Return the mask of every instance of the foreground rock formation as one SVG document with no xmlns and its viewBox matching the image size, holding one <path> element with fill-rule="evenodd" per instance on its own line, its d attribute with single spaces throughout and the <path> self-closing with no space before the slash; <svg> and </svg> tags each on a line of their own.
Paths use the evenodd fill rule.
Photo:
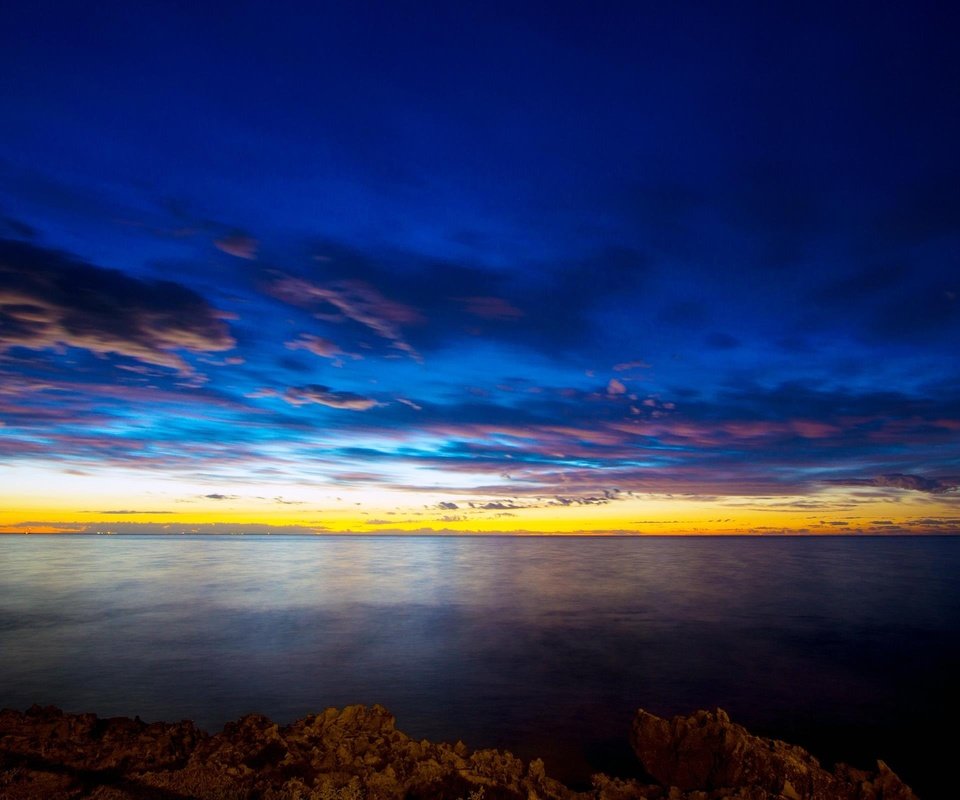
<svg viewBox="0 0 960 800">
<path fill-rule="evenodd" d="M 70 799 L 119 800 L 408 800 L 717 800 L 724 798 L 751 800 L 916 800 L 915 795 L 880 761 L 876 773 L 840 765 L 829 772 L 803 749 L 778 741 L 754 737 L 720 710 L 666 720 L 638 710 L 630 738 L 649 781 L 624 780 L 596 774 L 591 791 L 576 792 L 546 775 L 540 759 L 526 763 L 506 752 L 414 740 L 396 729 L 394 717 L 380 706 L 332 708 L 282 727 L 259 715 L 246 716 L 211 737 L 189 722 L 149 724 L 126 718 L 101 719 L 92 714 L 71 715 L 54 708 L 33 707 L 26 712 L 0 711 L 0 796 L 6 800 Z"/>
</svg>

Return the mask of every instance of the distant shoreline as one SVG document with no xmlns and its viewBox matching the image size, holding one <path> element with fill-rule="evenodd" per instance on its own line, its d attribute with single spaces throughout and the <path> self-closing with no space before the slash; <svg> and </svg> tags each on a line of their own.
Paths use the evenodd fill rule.
<svg viewBox="0 0 960 800">
<path fill-rule="evenodd" d="M 26 535 L 43 537 L 98 538 L 108 537 L 135 538 L 229 537 L 234 538 L 297 538 L 304 539 L 327 538 L 426 538 L 463 539 L 490 538 L 615 539 L 645 539 L 734 538 L 775 540 L 788 538 L 805 539 L 890 539 L 941 538 L 960 537 L 960 530 L 954 531 L 912 533 L 896 532 L 887 533 L 823 532 L 745 533 L 709 533 L 573 532 L 569 533 L 561 532 L 422 532 L 418 531 L 358 532 L 258 532 L 190 531 L 171 533 L 152 531 L 99 532 L 81 531 L 7 531 L 0 531 L 0 536 L 19 537 Z"/>
</svg>

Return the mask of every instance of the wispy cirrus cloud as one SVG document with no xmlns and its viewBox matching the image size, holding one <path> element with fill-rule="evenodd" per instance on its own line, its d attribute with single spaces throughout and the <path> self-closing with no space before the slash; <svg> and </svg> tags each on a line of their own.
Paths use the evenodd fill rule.
<svg viewBox="0 0 960 800">
<path fill-rule="evenodd" d="M 346 352 L 337 344 L 330 339 L 312 334 L 305 333 L 285 343 L 286 348 L 292 350 L 304 350 L 322 358 L 330 359 L 334 366 L 342 366 L 344 362 L 341 357 L 348 357 L 353 360 L 362 360 L 362 356 L 358 353 Z"/>
<path fill-rule="evenodd" d="M 699 496 L 802 495 L 840 484 L 873 489 L 872 498 L 901 486 L 944 496 L 956 481 L 923 466 L 955 450 L 956 432 L 960 428 L 955 399 L 947 396 L 934 401 L 891 393 L 860 393 L 786 385 L 766 390 L 751 385 L 711 400 L 675 402 L 650 396 L 639 402 L 601 390 L 588 393 L 557 389 L 511 397 L 509 406 L 489 400 L 446 406 L 423 402 L 415 419 L 392 405 L 375 411 L 356 432 L 365 436 L 376 430 L 376 445 L 343 449 L 342 458 L 378 463 L 406 464 L 455 476 L 472 476 L 476 495 L 518 494 L 601 497 L 609 490 L 687 494 Z M 451 479 L 452 492 L 463 480 Z"/>
<path fill-rule="evenodd" d="M 612 368 L 614 372 L 619 372 L 630 371 L 636 369 L 648 369 L 652 366 L 645 361 L 640 359 L 629 361 L 615 364 Z"/>
<path fill-rule="evenodd" d="M 605 308 L 637 290 L 651 275 L 650 257 L 632 248 L 604 247 L 576 258 L 525 263 L 510 271 L 495 271 L 474 263 L 427 257 L 421 253 L 400 248 L 385 252 L 372 248 L 350 247 L 327 240 L 316 263 L 300 271 L 285 270 L 285 274 L 266 273 L 267 292 L 289 304 L 314 311 L 320 319 L 332 322 L 354 321 L 413 356 L 448 349 L 454 341 L 466 337 L 515 345 L 550 356 L 593 347 L 601 327 L 597 321 Z"/>
<path fill-rule="evenodd" d="M 286 402 L 296 406 L 313 403 L 333 408 L 357 411 L 366 411 L 377 406 L 378 402 L 374 399 L 350 392 L 333 390 L 325 386 L 315 384 L 296 387 L 289 387 L 281 396 Z"/>
<path fill-rule="evenodd" d="M 238 258 L 249 260 L 256 260 L 259 248 L 259 244 L 258 240 L 251 236 L 241 233 L 235 233 L 214 240 L 214 245 L 223 252 Z"/>
<path fill-rule="evenodd" d="M 424 318 L 415 308 L 386 298 L 375 286 L 360 280 L 338 280 L 324 285 L 298 277 L 284 277 L 274 282 L 270 288 L 271 293 L 277 298 L 294 305 L 311 309 L 318 318 L 335 323 L 348 320 L 358 323 L 389 342 L 391 346 L 417 359 L 421 357 L 407 341 L 403 333 L 403 326 L 421 324 Z"/>
</svg>

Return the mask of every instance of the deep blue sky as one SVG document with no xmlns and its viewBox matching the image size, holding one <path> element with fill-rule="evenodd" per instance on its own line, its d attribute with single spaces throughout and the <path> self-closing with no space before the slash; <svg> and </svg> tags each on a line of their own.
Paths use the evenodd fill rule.
<svg viewBox="0 0 960 800">
<path fill-rule="evenodd" d="M 796 529 L 939 530 L 956 528 L 960 453 L 960 66 L 949 4 L 604 4 L 236 3 L 7 3 L 0 12 L 0 455 L 26 481 L 54 481 L 65 497 L 102 496 L 107 506 L 63 505 L 60 521 L 116 511 L 268 520 L 298 504 L 297 524 L 345 526 L 345 489 L 385 521 L 462 528 L 645 528 L 644 508 L 663 526 L 686 508 L 751 508 Z M 37 521 L 43 502 L 39 492 L 5 522 Z"/>
</svg>

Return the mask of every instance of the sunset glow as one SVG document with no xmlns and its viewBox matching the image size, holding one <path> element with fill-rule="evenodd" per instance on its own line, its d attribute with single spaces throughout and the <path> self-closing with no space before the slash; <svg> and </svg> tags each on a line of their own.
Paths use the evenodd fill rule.
<svg viewBox="0 0 960 800">
<path fill-rule="evenodd" d="M 658 25 L 656 9 L 612 14 L 605 24 L 563 11 L 549 26 L 525 14 L 442 12 L 442 40 L 416 14 L 369 30 L 343 6 L 284 26 L 282 35 L 262 40 L 266 8 L 208 19 L 207 12 L 106 14 L 93 25 L 82 8 L 39 23 L 23 2 L 4 26 L 0 179 L 0 532 L 87 532 L 818 534 L 951 533 L 960 524 L 960 254 L 955 148 L 960 129 L 956 113 L 921 114 L 919 108 L 956 109 L 953 50 L 930 45 L 930 27 L 892 13 L 863 30 L 859 16 L 830 12 L 827 35 L 808 47 L 803 28 L 757 11 L 731 23 L 702 8 L 681 25 Z M 891 30 L 906 56 L 889 58 Z"/>
</svg>

